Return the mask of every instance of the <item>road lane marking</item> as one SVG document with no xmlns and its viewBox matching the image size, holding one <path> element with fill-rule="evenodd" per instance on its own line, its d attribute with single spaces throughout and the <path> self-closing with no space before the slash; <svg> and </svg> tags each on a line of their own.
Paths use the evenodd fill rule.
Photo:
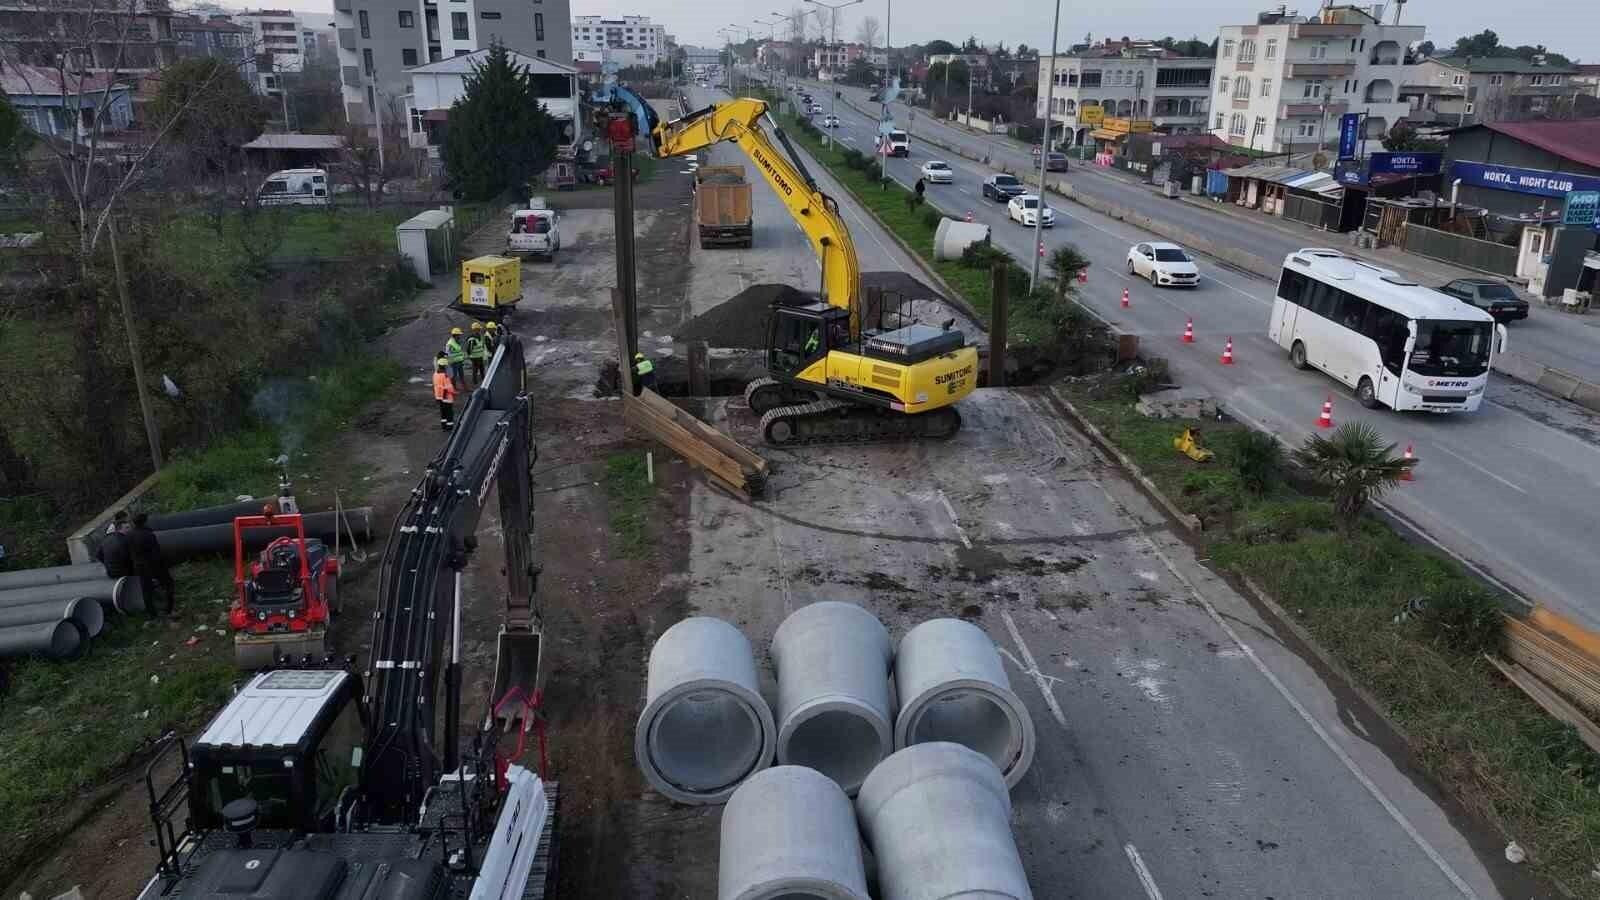
<svg viewBox="0 0 1600 900">
<path fill-rule="evenodd" d="M 1525 489 L 1460 454 L 1450 450 L 1442 444 L 1432 444 L 1431 448 L 1457 459 L 1464 464 L 1482 473 L 1508 487 L 1525 495 L 1528 493 Z"/>
<path fill-rule="evenodd" d="M 1130 842 L 1124 845 L 1124 850 L 1139 880 L 1148 900 L 1164 900 L 1163 896 L 1134 844 Z"/>
<path fill-rule="evenodd" d="M 1052 687 L 1040 670 L 1031 652 L 1023 640 L 1021 634 L 1008 610 L 1002 608 L 1000 612 L 1004 622 L 1023 659 L 1026 663 L 1026 667 L 1018 666 L 1030 676 L 1040 691 L 1053 716 L 1063 729 L 1068 727 L 1065 715 L 1053 694 Z"/>
<path fill-rule="evenodd" d="M 943 490 L 939 489 L 938 498 L 949 516 L 958 536 L 965 548 L 970 550 L 973 546 L 961 525 L 954 509 Z"/>
</svg>

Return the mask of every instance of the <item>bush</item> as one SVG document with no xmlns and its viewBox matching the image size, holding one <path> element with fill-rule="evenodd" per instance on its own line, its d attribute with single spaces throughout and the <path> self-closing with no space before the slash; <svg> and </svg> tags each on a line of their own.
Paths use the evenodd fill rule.
<svg viewBox="0 0 1600 900">
<path fill-rule="evenodd" d="M 1143 395 L 1171 383 L 1169 362 L 1164 358 L 1154 357 L 1145 361 L 1144 365 L 1133 370 L 1124 381 L 1124 386 L 1131 398 L 1136 400 Z"/>
<path fill-rule="evenodd" d="M 1495 598 L 1476 585 L 1462 580 L 1448 583 L 1431 596 L 1411 599 L 1399 619 L 1414 617 L 1437 645 L 1467 656 L 1475 656 L 1498 649 L 1503 628 L 1501 608 Z"/>
<path fill-rule="evenodd" d="M 928 228 L 936 230 L 944 217 L 939 211 L 930 208 L 924 211 L 922 215 L 922 221 Z"/>
<path fill-rule="evenodd" d="M 996 261 L 1010 261 L 1010 256 L 1006 252 L 995 247 L 987 241 L 981 241 L 968 245 L 964 250 L 960 261 L 962 266 L 982 270 L 990 270 Z"/>
<path fill-rule="evenodd" d="M 1282 447 L 1272 435 L 1251 429 L 1238 435 L 1232 455 L 1234 468 L 1245 488 L 1257 495 L 1265 494 L 1276 484 L 1281 473 L 1284 456 Z"/>
</svg>

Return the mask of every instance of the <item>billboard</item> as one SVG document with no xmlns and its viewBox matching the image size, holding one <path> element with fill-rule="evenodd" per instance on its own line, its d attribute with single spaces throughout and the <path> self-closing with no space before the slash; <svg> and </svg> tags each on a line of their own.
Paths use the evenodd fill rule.
<svg viewBox="0 0 1600 900">
<path fill-rule="evenodd" d="M 1097 105 L 1084 105 L 1079 107 L 1077 118 L 1080 123 L 1086 125 L 1098 126 L 1104 121 L 1105 117 L 1104 109 Z"/>
<path fill-rule="evenodd" d="M 1429 175 L 1439 173 L 1442 157 L 1441 153 L 1405 152 L 1380 152 L 1370 155 L 1370 174 L 1391 173 L 1405 175 Z"/>
<path fill-rule="evenodd" d="M 1348 113 L 1341 116 L 1340 121 L 1338 159 L 1353 159 L 1357 154 L 1359 135 L 1360 113 Z"/>
<path fill-rule="evenodd" d="M 1455 160 L 1451 165 L 1451 177 L 1460 179 L 1464 185 L 1562 199 L 1570 192 L 1600 190 L 1600 177 L 1530 169 L 1512 166 Z"/>
<path fill-rule="evenodd" d="M 1600 231 L 1600 191 L 1574 191 L 1567 194 L 1562 221 L 1563 225 L 1586 227 L 1592 227 Z"/>
</svg>

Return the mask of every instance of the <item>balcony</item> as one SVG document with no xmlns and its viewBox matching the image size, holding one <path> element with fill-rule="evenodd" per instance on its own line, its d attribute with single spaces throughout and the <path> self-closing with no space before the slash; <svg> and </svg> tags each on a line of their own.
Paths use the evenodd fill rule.
<svg viewBox="0 0 1600 900">
<path fill-rule="evenodd" d="M 357 50 L 356 36 L 356 32 L 354 28 L 338 28 L 338 44 L 341 49 L 352 51 Z"/>
<path fill-rule="evenodd" d="M 1235 97 L 1232 101 L 1232 108 L 1236 110 L 1247 110 L 1250 106 L 1250 102 L 1249 98 L 1240 99 Z"/>
<path fill-rule="evenodd" d="M 1301 23 L 1290 27 L 1290 38 L 1329 38 L 1342 37 L 1347 38 L 1359 36 L 1363 26 L 1356 24 Z"/>
<path fill-rule="evenodd" d="M 1309 78 L 1347 77 L 1353 74 L 1355 70 L 1355 64 L 1351 62 L 1295 62 L 1288 65 L 1287 78 Z"/>
<path fill-rule="evenodd" d="M 1369 82 L 1365 89 L 1364 96 L 1364 103 L 1390 103 L 1395 102 L 1396 94 L 1394 83 L 1386 79 L 1376 79 Z"/>
<path fill-rule="evenodd" d="M 1322 114 L 1324 108 L 1320 101 L 1315 102 L 1293 103 L 1280 104 L 1279 118 L 1318 116 Z M 1346 112 L 1348 107 L 1347 103 L 1341 102 L 1331 102 L 1326 106 L 1326 110 L 1329 115 L 1342 114 Z"/>
<path fill-rule="evenodd" d="M 359 88 L 362 84 L 360 68 L 357 66 L 347 65 L 341 67 L 341 80 L 343 85 L 354 88 Z"/>
</svg>

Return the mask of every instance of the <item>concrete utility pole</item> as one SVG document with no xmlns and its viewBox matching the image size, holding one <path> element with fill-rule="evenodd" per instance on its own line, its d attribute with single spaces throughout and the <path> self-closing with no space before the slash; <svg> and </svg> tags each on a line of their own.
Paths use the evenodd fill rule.
<svg viewBox="0 0 1600 900">
<path fill-rule="evenodd" d="M 1051 51 L 1050 76 L 1046 92 L 1046 104 L 1039 165 L 1039 207 L 1036 211 L 1036 223 L 1034 231 L 1035 248 L 1030 279 L 1030 293 L 1035 289 L 1038 281 L 1042 256 L 1038 251 L 1042 244 L 1042 233 L 1043 213 L 1045 205 L 1045 181 L 1046 165 L 1049 154 L 1049 138 L 1053 123 L 1053 106 L 1054 64 L 1058 54 L 1060 11 L 1060 0 L 1055 0 L 1055 5 Z"/>
<path fill-rule="evenodd" d="M 890 106 L 892 75 L 892 0 L 886 0 L 885 49 L 884 85 L 881 91 L 882 101 L 879 135 L 880 143 L 880 168 L 882 181 L 885 185 L 889 178 L 887 169 L 889 157 L 889 145 L 884 125 L 892 121 Z"/>
</svg>

